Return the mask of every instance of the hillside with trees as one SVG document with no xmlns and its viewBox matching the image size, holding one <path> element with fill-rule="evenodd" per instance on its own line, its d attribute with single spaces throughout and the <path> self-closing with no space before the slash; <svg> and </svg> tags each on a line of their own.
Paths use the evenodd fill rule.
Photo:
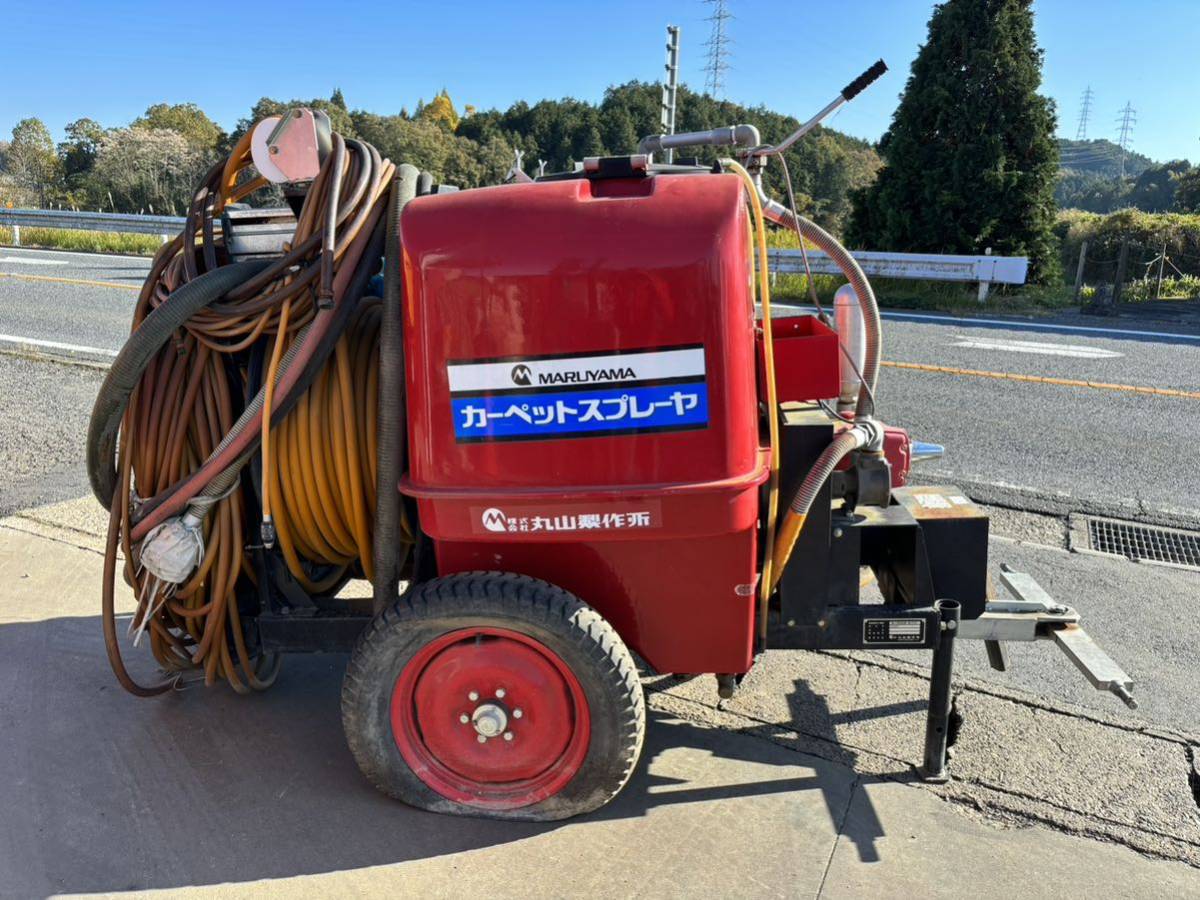
<svg viewBox="0 0 1200 900">
<path fill-rule="evenodd" d="M 1060 167 L 1055 186 L 1055 201 L 1060 208 L 1106 213 L 1125 208 L 1134 208 L 1145 212 L 1192 211 L 1196 207 L 1189 205 L 1187 189 L 1183 195 L 1183 207 L 1177 203 L 1177 192 L 1181 183 L 1193 169 L 1187 160 L 1173 160 L 1161 164 L 1139 153 L 1129 151 L 1124 154 L 1124 176 L 1122 176 L 1122 149 L 1116 144 L 1107 140 L 1076 141 L 1059 139 Z"/>
<path fill-rule="evenodd" d="M 301 104 L 323 109 L 339 133 L 371 142 L 386 156 L 428 169 L 438 181 L 470 187 L 499 183 L 513 163 L 515 149 L 523 151 L 525 170 L 534 175 L 542 161 L 548 172 L 568 170 L 587 156 L 633 153 L 640 137 L 658 131 L 660 85 L 634 81 L 608 89 L 599 104 L 571 99 L 519 102 L 504 110 L 459 109 L 444 90 L 410 112 L 383 113 L 349 108 L 340 89 L 327 98 L 259 99 L 228 135 L 195 104 L 156 104 L 126 125 L 106 125 L 85 116 L 68 124 L 64 140 L 56 146 L 44 124 L 33 118 L 19 122 L 8 145 L 0 144 L 0 202 L 21 206 L 58 206 L 133 212 L 182 213 L 196 183 L 254 122 Z M 849 192 L 870 182 L 881 162 L 870 143 L 820 128 L 789 151 L 786 158 L 800 208 L 827 227 L 839 231 L 849 213 Z M 746 108 L 680 88 L 677 118 L 678 130 L 697 130 L 745 122 L 758 126 L 765 139 L 779 139 L 798 126 L 798 120 L 760 107 Z M 767 188 L 781 197 L 785 193 L 781 167 L 774 162 L 766 174 Z"/>
</svg>

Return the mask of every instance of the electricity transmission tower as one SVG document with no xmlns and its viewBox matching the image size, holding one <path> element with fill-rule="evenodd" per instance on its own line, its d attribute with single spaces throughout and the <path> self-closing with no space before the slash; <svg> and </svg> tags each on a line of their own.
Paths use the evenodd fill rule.
<svg viewBox="0 0 1200 900">
<path fill-rule="evenodd" d="M 710 38 L 706 44 L 707 54 L 705 90 L 712 97 L 719 98 L 724 90 L 724 76 L 729 69 L 730 39 L 727 33 L 727 24 L 733 17 L 727 7 L 726 0 L 703 0 L 713 6 L 713 14 L 707 19 L 711 24 Z"/>
<path fill-rule="evenodd" d="M 1077 129 L 1076 140 L 1081 141 L 1086 140 L 1088 123 L 1093 99 L 1093 92 L 1089 84 L 1082 96 Z"/>
<path fill-rule="evenodd" d="M 1131 101 L 1127 101 L 1125 107 L 1120 111 L 1118 144 L 1121 148 L 1120 167 L 1120 177 L 1124 178 L 1126 157 L 1131 143 L 1133 126 L 1136 125 L 1136 110 L 1132 108 Z"/>
</svg>

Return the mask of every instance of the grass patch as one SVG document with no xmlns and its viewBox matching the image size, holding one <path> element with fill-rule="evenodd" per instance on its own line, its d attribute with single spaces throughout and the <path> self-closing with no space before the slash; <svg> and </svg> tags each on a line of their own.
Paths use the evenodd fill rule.
<svg viewBox="0 0 1200 900">
<path fill-rule="evenodd" d="M 1073 288 L 1069 285 L 1054 286 L 1032 285 L 994 286 L 985 304 L 979 304 L 976 284 L 898 279 L 870 278 L 881 307 L 955 313 L 1032 313 L 1057 310 L 1073 306 Z M 807 277 L 799 274 L 779 274 L 772 281 L 772 298 L 780 302 L 805 304 L 809 302 Z M 822 305 L 831 304 L 836 290 L 847 281 L 839 275 L 815 274 L 812 283 Z M 795 249 L 799 247 L 799 237 L 791 229 L 773 228 L 767 231 L 768 246 Z"/>
<path fill-rule="evenodd" d="M 994 287 L 984 304 L 978 302 L 977 287 L 973 284 L 877 278 L 872 278 L 871 282 L 880 305 L 887 308 L 957 313 L 1028 313 L 1059 310 L 1073 306 L 1073 288 L 1067 285 L 1057 286 L 1030 285 Z M 772 299 L 781 302 L 808 303 L 807 277 L 800 275 L 778 275 L 772 288 Z M 842 277 L 829 275 L 815 275 L 812 280 L 821 304 L 831 304 L 836 290 L 846 281 Z"/>
<path fill-rule="evenodd" d="M 98 253 L 113 253 L 151 256 L 161 246 L 161 238 L 155 235 L 88 231 L 32 227 L 21 227 L 21 246 Z M 14 245 L 12 228 L 0 226 L 0 245 Z"/>
<path fill-rule="evenodd" d="M 1193 275 L 1185 275 L 1177 277 L 1164 277 L 1158 299 L 1165 300 L 1190 300 L 1200 296 L 1200 277 Z M 1146 302 L 1154 300 L 1157 284 L 1157 277 L 1147 277 L 1124 283 L 1121 294 L 1121 302 Z"/>
</svg>

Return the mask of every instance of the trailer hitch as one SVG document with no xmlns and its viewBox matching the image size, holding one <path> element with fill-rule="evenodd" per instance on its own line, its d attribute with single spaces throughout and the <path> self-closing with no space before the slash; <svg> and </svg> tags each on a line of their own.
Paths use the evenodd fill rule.
<svg viewBox="0 0 1200 900">
<path fill-rule="evenodd" d="M 1132 709 L 1138 708 L 1132 694 L 1133 680 L 1103 649 L 1098 646 L 1080 625 L 1080 616 L 1072 607 L 1058 603 L 1028 574 L 1016 571 L 1002 563 L 1000 581 L 1014 599 L 988 600 L 984 613 L 977 618 L 960 622 L 958 638 L 984 640 L 992 667 L 1003 672 L 1007 667 L 1003 650 L 1003 641 L 1053 640 L 1096 689 L 1110 691 Z"/>
<path fill-rule="evenodd" d="M 1007 669 L 1004 651 L 1004 641 L 1053 640 L 1096 689 L 1110 691 L 1132 709 L 1138 708 L 1132 694 L 1133 682 L 1129 675 L 1097 645 L 1079 624 L 1080 616 L 1073 608 L 1056 602 L 1030 575 L 1016 571 L 1002 563 L 1000 581 L 1014 599 L 988 600 L 982 614 L 972 619 L 959 619 L 957 605 L 947 606 L 947 601 L 938 601 L 937 607 L 942 618 L 941 633 L 933 649 L 923 766 L 920 771 L 924 780 L 937 783 L 949 780 L 946 764 L 949 718 L 952 706 L 951 686 L 954 646 L 958 639 L 985 641 L 991 666 L 1001 672 Z"/>
</svg>

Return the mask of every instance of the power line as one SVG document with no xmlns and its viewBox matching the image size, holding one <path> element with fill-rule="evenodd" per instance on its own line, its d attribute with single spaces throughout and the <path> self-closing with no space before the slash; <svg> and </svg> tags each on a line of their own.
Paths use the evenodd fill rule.
<svg viewBox="0 0 1200 900">
<path fill-rule="evenodd" d="M 1121 149 L 1120 164 L 1120 177 L 1124 178 L 1126 157 L 1131 143 L 1133 127 L 1136 123 L 1136 112 L 1131 105 L 1131 101 L 1127 101 L 1125 107 L 1120 111 L 1119 138 L 1117 142 Z"/>
<path fill-rule="evenodd" d="M 713 6 L 713 14 L 707 19 L 711 24 L 710 38 L 706 44 L 707 54 L 705 89 L 710 96 L 718 98 L 723 94 L 725 73 L 729 70 L 729 45 L 731 41 L 727 33 L 727 23 L 734 18 L 728 10 L 725 0 L 703 0 Z"/>
<path fill-rule="evenodd" d="M 1089 84 L 1082 96 L 1077 131 L 1076 140 L 1086 140 L 1087 127 L 1093 99 L 1093 92 Z"/>
</svg>

